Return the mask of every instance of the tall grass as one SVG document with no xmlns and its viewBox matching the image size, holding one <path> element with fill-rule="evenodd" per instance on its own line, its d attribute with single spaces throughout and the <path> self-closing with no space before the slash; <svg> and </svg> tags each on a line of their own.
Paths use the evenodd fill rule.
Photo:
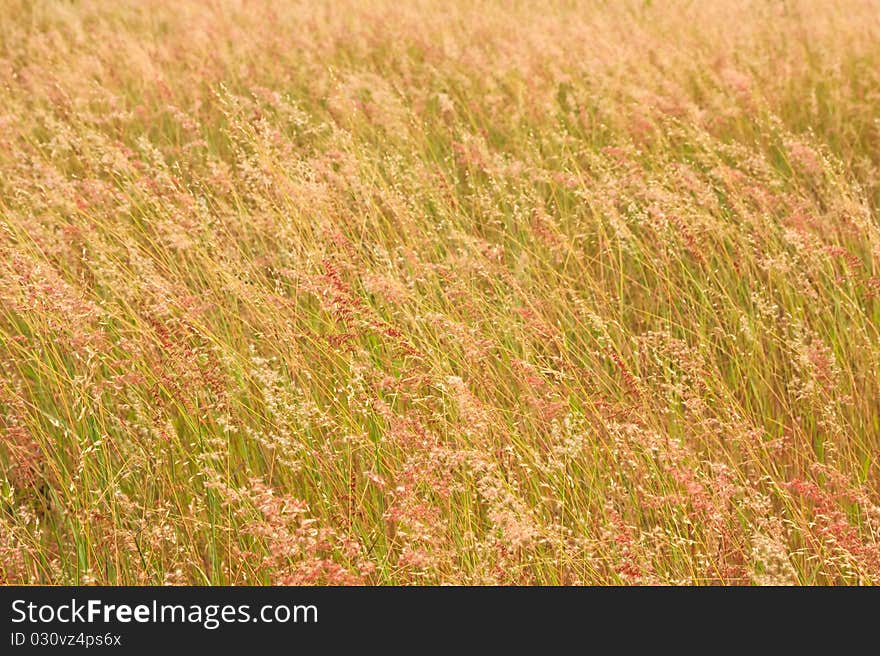
<svg viewBox="0 0 880 656">
<path fill-rule="evenodd" d="M 874 0 L 523 2 L 453 0 L 205 1 L 0 0 L 0 581 L 9 583 L 194 584 L 364 583 L 369 584 L 880 584 L 880 4 Z"/>
</svg>

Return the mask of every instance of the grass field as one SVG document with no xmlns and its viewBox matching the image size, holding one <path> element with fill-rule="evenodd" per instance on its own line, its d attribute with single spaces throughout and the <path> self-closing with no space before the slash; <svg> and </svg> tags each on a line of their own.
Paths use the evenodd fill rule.
<svg viewBox="0 0 880 656">
<path fill-rule="evenodd" d="M 855 0 L 565 1 L 388 0 L 268 1 L 0 0 L 0 582 L 89 584 L 880 584 L 880 2 Z"/>
</svg>

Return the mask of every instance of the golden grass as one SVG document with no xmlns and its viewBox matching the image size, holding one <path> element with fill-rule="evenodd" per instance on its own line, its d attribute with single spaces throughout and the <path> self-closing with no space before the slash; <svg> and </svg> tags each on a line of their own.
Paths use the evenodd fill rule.
<svg viewBox="0 0 880 656">
<path fill-rule="evenodd" d="M 212 583 L 522 584 L 715 583 L 880 584 L 880 3 L 872 0 L 549 2 L 338 0 L 324 2 L 0 0 L 0 581 L 11 583 Z"/>
</svg>

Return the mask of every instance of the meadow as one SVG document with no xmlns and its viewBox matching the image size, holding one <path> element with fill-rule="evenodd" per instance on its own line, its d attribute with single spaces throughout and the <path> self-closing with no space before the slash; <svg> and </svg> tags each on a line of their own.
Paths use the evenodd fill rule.
<svg viewBox="0 0 880 656">
<path fill-rule="evenodd" d="M 880 0 L 546 0 L 292 0 L 0 0 L 0 583 L 55 584 L 851 585 L 880 583 Z"/>
</svg>

